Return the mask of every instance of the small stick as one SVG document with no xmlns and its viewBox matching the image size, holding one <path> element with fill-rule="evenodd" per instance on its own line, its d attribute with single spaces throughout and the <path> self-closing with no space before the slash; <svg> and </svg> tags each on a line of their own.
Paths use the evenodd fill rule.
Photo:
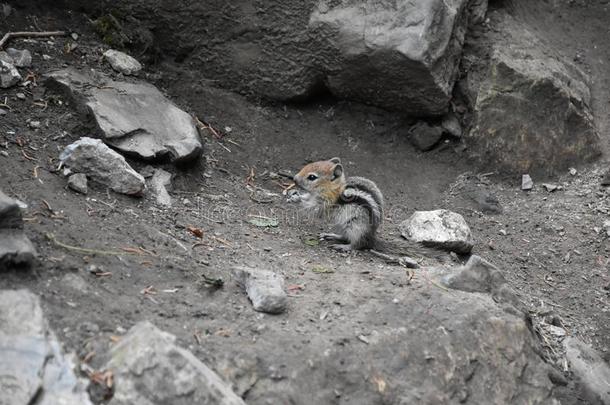
<svg viewBox="0 0 610 405">
<path fill-rule="evenodd" d="M 401 257 L 389 255 L 372 249 L 370 249 L 369 252 L 374 255 L 384 260 L 389 264 L 397 264 L 409 268 L 418 268 L 420 267 L 417 261 L 407 256 L 401 256 Z"/>
<path fill-rule="evenodd" d="M 63 248 L 70 250 L 88 254 L 112 255 L 117 255 L 134 254 L 129 252 L 106 251 L 86 248 L 68 245 L 58 241 L 52 233 L 46 233 L 47 240 L 48 239 L 56 245 Z"/>
<path fill-rule="evenodd" d="M 22 37 L 28 38 L 35 37 L 65 36 L 69 34 L 65 31 L 41 31 L 37 32 L 10 32 L 6 33 L 0 41 L 0 49 L 3 49 L 4 46 L 10 39 Z"/>
</svg>

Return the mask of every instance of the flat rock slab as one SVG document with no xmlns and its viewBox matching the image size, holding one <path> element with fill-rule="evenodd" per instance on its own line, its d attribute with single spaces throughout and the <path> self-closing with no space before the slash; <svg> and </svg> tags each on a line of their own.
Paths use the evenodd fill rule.
<svg viewBox="0 0 610 405">
<path fill-rule="evenodd" d="M 7 88 L 11 87 L 15 85 L 21 81 L 21 76 L 18 71 L 13 64 L 0 59 L 0 88 Z"/>
<path fill-rule="evenodd" d="M 588 402 L 594 404 L 601 404 L 605 405 L 610 404 L 610 367 L 593 348 L 576 338 L 569 337 L 564 340 L 564 344 L 566 351 L 566 357 L 575 376 L 579 379 L 581 385 L 581 389 Z"/>
<path fill-rule="evenodd" d="M 81 112 L 92 117 L 97 128 L 99 137 L 119 151 L 146 159 L 168 159 L 174 162 L 186 162 L 198 158 L 202 151 L 202 146 L 198 131 L 192 117 L 172 103 L 155 87 L 147 83 L 140 82 L 136 83 L 118 81 L 114 81 L 101 74 L 95 76 L 72 69 L 65 69 L 47 74 L 47 87 L 55 88 L 68 94 L 74 101 Z"/>
<path fill-rule="evenodd" d="M 233 269 L 233 276 L 236 281 L 246 292 L 253 305 L 253 308 L 257 311 L 275 314 L 281 313 L 285 311 L 287 304 L 287 295 L 284 289 L 284 281 L 283 277 L 271 271 L 255 269 L 247 267 L 237 267 Z"/>
<path fill-rule="evenodd" d="M 78 379 L 74 373 L 72 361 L 62 354 L 59 343 L 45 320 L 38 297 L 27 290 L 0 290 L 0 350 L 2 361 L 0 361 L 0 405 L 30 404 L 45 405 L 91 405 L 84 383 Z"/>
<path fill-rule="evenodd" d="M 473 245 L 471 232 L 469 227 L 463 217 L 459 214 L 446 210 L 437 210 L 433 211 L 416 211 L 411 217 L 400 224 L 400 228 L 402 236 L 412 241 L 462 254 L 468 254 L 472 249 Z"/>
<path fill-rule="evenodd" d="M 524 173 L 550 175 L 556 174 L 576 165 L 592 161 L 601 155 L 600 138 L 593 119 L 588 76 L 580 69 L 544 43 L 525 27 L 507 16 L 495 29 L 499 32 L 498 43 L 492 46 L 490 64 L 486 76 L 479 88 L 474 109 L 474 117 L 471 130 L 467 136 L 467 142 L 474 158 L 487 168 L 508 173 L 520 174 Z"/>
<path fill-rule="evenodd" d="M 74 173 L 80 173 L 84 174 L 89 178 L 108 187 L 116 192 L 135 196 L 139 196 L 145 191 L 145 181 L 143 177 L 132 168 L 125 160 L 125 158 L 104 144 L 101 140 L 84 137 L 67 146 L 60 156 L 60 160 Z"/>
<path fill-rule="evenodd" d="M 119 51 L 113 49 L 105 51 L 103 55 L 113 69 L 117 71 L 126 75 L 130 75 L 138 73 L 142 68 L 141 64 L 134 58 L 129 55 Z"/>
<path fill-rule="evenodd" d="M 160 330 L 148 321 L 144 321 L 135 325 L 111 351 L 111 358 L 105 367 L 113 371 L 115 386 L 114 395 L 108 405 L 121 405 L 144 404 L 150 405 L 185 404 L 245 405 L 244 401 L 232 391 L 230 387 L 214 372 L 187 350 L 178 347 L 175 343 L 176 337 Z"/>
</svg>

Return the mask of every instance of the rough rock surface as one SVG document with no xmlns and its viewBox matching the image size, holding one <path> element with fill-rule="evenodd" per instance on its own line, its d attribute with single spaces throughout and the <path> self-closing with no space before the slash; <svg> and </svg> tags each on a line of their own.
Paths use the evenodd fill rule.
<svg viewBox="0 0 610 405">
<path fill-rule="evenodd" d="M 507 16 L 495 29 L 501 33 L 498 42 L 493 45 L 487 75 L 478 88 L 472 128 L 467 137 L 467 142 L 474 158 L 484 166 L 510 173 L 530 173 L 550 175 L 582 163 L 591 161 L 600 155 L 600 142 L 590 109 L 591 99 L 587 75 L 577 67 L 543 44 L 533 33 Z"/>
<path fill-rule="evenodd" d="M 115 70 L 126 75 L 132 75 L 138 73 L 142 68 L 141 64 L 134 58 L 122 52 L 115 50 L 110 49 L 103 53 L 104 57 L 112 67 Z"/>
<path fill-rule="evenodd" d="M 5 60 L 0 60 L 0 88 L 8 88 L 13 86 L 21 81 L 21 76 L 15 67 L 10 63 L 3 61 Z"/>
<path fill-rule="evenodd" d="M 595 350 L 578 339 L 574 337 L 569 337 L 564 340 L 564 344 L 566 351 L 566 357 L 570 365 L 571 370 L 579 380 L 581 386 L 581 390 L 590 404 L 596 404 L 605 405 L 610 404 L 610 367 Z"/>
<path fill-rule="evenodd" d="M 0 290 L 0 351 L 2 359 L 0 363 L 0 405 L 30 404 L 45 405 L 91 405 L 83 383 L 75 376 L 72 361 L 62 354 L 59 343 L 45 320 L 38 297 L 27 290 Z"/>
<path fill-rule="evenodd" d="M 153 175 L 148 183 L 151 194 L 154 195 L 156 202 L 161 205 L 166 206 L 171 206 L 171 198 L 168 192 L 168 188 L 171 187 L 171 180 L 172 176 L 171 173 L 161 169 L 155 169 Z"/>
<path fill-rule="evenodd" d="M 67 146 L 60 156 L 60 160 L 74 173 L 80 173 L 84 174 L 89 178 L 108 187 L 116 192 L 130 195 L 139 196 L 145 191 L 145 181 L 143 177 L 133 169 L 125 160 L 125 158 L 104 144 L 101 140 L 84 137 Z"/>
<path fill-rule="evenodd" d="M 205 75 L 222 86 L 263 97 L 282 100 L 301 99 L 318 93 L 325 87 L 338 96 L 416 115 L 441 115 L 446 112 L 458 66 L 461 49 L 470 13 L 484 14 L 485 0 L 471 3 L 467 0 L 403 0 L 395 2 L 365 1 L 331 2 L 317 0 L 246 3 L 229 7 L 223 2 L 216 0 L 202 4 L 194 2 L 184 6 L 160 0 L 113 0 L 108 3 L 118 12 L 133 17 L 134 30 L 154 32 L 155 43 L 167 57 L 186 62 L 205 65 Z M 177 30 L 173 28 L 185 24 L 190 26 L 190 30 Z M 231 27 L 227 30 L 226 21 L 233 21 Z"/>
<path fill-rule="evenodd" d="M 0 60 L 10 63 L 17 67 L 29 67 L 32 62 L 32 58 L 31 54 L 29 50 L 18 50 L 14 48 L 7 48 L 6 51 L 0 51 Z"/>
<path fill-rule="evenodd" d="M 446 112 L 451 95 L 468 20 L 468 1 L 460 0 L 447 1 L 437 0 L 426 0 L 389 2 L 359 1 L 345 2 L 330 6 L 326 0 L 319 2 L 310 17 L 309 26 L 312 31 L 325 34 L 328 47 L 339 57 L 324 66 L 327 73 L 327 87 L 336 95 L 395 110 L 405 111 L 415 115 L 441 115 Z"/>
<path fill-rule="evenodd" d="M 409 140 L 416 148 L 422 151 L 429 151 L 441 140 L 443 133 L 443 128 L 436 126 L 432 126 L 422 121 L 420 121 L 411 128 L 409 132 Z"/>
<path fill-rule="evenodd" d="M 284 290 L 284 279 L 280 275 L 268 270 L 262 270 L 244 267 L 236 267 L 233 271 L 233 275 L 236 281 L 246 292 L 253 305 L 253 308 L 257 311 L 275 314 L 283 312 L 286 308 L 287 304 L 287 296 Z"/>
<path fill-rule="evenodd" d="M 175 342 L 175 336 L 160 330 L 149 322 L 143 321 L 134 326 L 111 351 L 112 357 L 105 368 L 113 371 L 115 380 L 115 392 L 108 405 L 155 404 L 200 404 L 241 405 L 245 404 L 218 375 L 199 360 L 190 352 L 177 346 Z"/>
<path fill-rule="evenodd" d="M 80 193 L 85 194 L 88 192 L 87 179 L 86 175 L 83 173 L 77 173 L 69 176 L 68 181 L 68 187 L 73 190 Z"/>
<path fill-rule="evenodd" d="M 446 210 L 440 210 L 431 211 L 417 211 L 413 213 L 411 217 L 400 224 L 401 235 L 407 239 L 427 245 L 432 246 L 462 254 L 466 254 L 470 252 L 473 246 L 472 235 L 469 227 L 463 217 L 459 214 Z"/>
<path fill-rule="evenodd" d="M 95 77 L 72 69 L 65 69 L 48 74 L 47 86 L 58 88 L 73 98 L 83 114 L 90 114 L 95 121 L 100 137 L 108 144 L 122 152 L 135 155 L 145 159 L 169 159 L 176 162 L 185 162 L 195 159 L 201 154 L 202 146 L 198 131 L 191 116 L 172 103 L 155 87 L 147 83 L 134 83 L 113 81 L 104 76 Z"/>
</svg>

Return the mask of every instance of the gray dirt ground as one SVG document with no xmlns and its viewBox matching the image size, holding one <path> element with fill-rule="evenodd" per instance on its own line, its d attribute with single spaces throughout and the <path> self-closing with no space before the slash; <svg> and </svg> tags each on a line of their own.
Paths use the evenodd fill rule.
<svg viewBox="0 0 610 405">
<path fill-rule="evenodd" d="M 94 187 L 86 198 L 66 189 L 66 180 L 54 171 L 61 148 L 88 133 L 86 123 L 82 123 L 68 104 L 58 105 L 56 96 L 46 94 L 47 107 L 34 104 L 29 93 L 24 101 L 15 98 L 20 88 L 0 91 L 0 99 L 10 105 L 10 112 L 0 118 L 0 149 L 9 153 L 0 157 L 0 187 L 8 194 L 27 203 L 26 232 L 40 250 L 40 264 L 33 270 L 1 274 L 0 288 L 28 288 L 41 296 L 49 319 L 67 348 L 83 356 L 89 351 L 88 340 L 98 328 L 107 336 L 118 334 L 143 318 L 174 334 L 203 361 L 217 359 L 219 352 L 260 339 L 277 339 L 278 344 L 296 338 L 292 350 L 299 350 L 298 336 L 338 329 L 338 333 L 367 328 L 356 315 L 361 300 L 400 299 L 429 281 L 417 273 L 409 286 L 402 268 L 387 265 L 363 253 L 342 256 L 323 247 L 304 244 L 304 237 L 320 230 L 317 225 L 295 225 L 294 210 L 283 202 L 282 186 L 268 176 L 271 171 L 295 170 L 309 160 L 340 155 L 348 173 L 369 177 L 379 184 L 390 206 L 383 231 L 386 238 L 398 238 L 397 225 L 415 210 L 445 208 L 464 214 L 476 238 L 475 252 L 499 266 L 534 315 L 551 311 L 558 315 L 569 333 L 587 340 L 610 361 L 610 246 L 602 225 L 609 217 L 609 190 L 598 186 L 606 165 L 579 168 L 577 174 L 546 180 L 563 186 L 563 190 L 549 193 L 537 183 L 532 193 L 521 192 L 518 179 L 488 175 L 470 166 L 462 146 L 449 141 L 430 153 L 416 152 L 406 139 L 407 124 L 400 116 L 370 107 L 325 98 L 305 104 L 283 105 L 255 102 L 212 87 L 196 73 L 169 62 L 147 68 L 142 77 L 157 85 L 180 106 L 227 134 L 217 141 L 208 130 L 201 133 L 206 142 L 205 159 L 193 168 L 181 170 L 165 167 L 175 173 L 172 210 L 158 209 L 150 198 L 132 199 Z M 560 18 L 557 26 L 541 21 L 539 30 L 550 34 L 570 52 L 582 50 L 595 78 L 595 108 L 602 135 L 606 136 L 610 70 L 605 69 L 610 47 L 601 43 L 609 27 L 600 23 L 607 14 L 575 3 L 569 18 Z M 74 14 L 72 24 L 81 28 L 77 49 L 66 54 L 66 39 L 11 42 L 11 46 L 30 49 L 34 55 L 32 71 L 39 81 L 43 72 L 66 65 L 91 67 L 113 74 L 100 60 L 103 48 L 83 17 Z M 246 296 L 230 281 L 228 269 L 243 264 L 275 268 L 285 275 L 291 296 L 289 311 L 281 316 L 263 316 L 252 311 Z M 505 211 L 498 215 L 482 215 L 469 196 L 481 188 L 497 196 Z M 142 248 L 139 255 L 102 255 L 65 249 L 50 241 L 46 234 L 67 245 L 103 250 Z M 590 22 L 591 32 L 570 43 L 563 34 L 562 25 L 572 26 L 577 19 Z M 278 228 L 262 229 L 247 223 L 253 214 L 280 219 Z M 65 15 L 40 11 L 36 23 L 48 27 L 60 24 Z M 16 19 L 9 22 L 0 20 L 0 33 L 17 28 L 33 21 Z M 206 284 L 203 276 L 223 278 L 225 286 L 216 290 Z M 319 318 L 324 311 L 336 315 L 342 326 Z M 201 228 L 205 234 L 201 240 L 186 230 L 189 226 Z M 334 270 L 331 275 L 311 272 L 314 265 Z M 30 130 L 27 120 L 42 121 L 41 129 Z M 252 194 L 252 185 L 271 192 L 270 196 L 260 191 Z M 550 19 L 568 11 L 555 9 Z M 247 188 L 247 178 L 252 169 L 255 175 Z M 520 13 L 519 2 L 509 2 Z M 53 57 L 43 61 L 42 53 Z M 145 164 L 132 162 L 137 169 Z"/>
</svg>

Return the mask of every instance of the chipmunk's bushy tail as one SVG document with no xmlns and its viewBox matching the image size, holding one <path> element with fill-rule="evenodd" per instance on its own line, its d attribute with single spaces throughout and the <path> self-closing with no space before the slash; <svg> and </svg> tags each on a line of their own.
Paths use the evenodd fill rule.
<svg viewBox="0 0 610 405">
<path fill-rule="evenodd" d="M 405 265 L 408 267 L 417 267 L 413 263 L 420 263 L 428 259 L 442 263 L 450 263 L 452 259 L 449 253 L 441 249 L 429 246 L 425 246 L 420 243 L 404 239 L 393 241 L 378 238 L 370 251 L 375 255 L 384 259 L 387 261 Z"/>
</svg>

